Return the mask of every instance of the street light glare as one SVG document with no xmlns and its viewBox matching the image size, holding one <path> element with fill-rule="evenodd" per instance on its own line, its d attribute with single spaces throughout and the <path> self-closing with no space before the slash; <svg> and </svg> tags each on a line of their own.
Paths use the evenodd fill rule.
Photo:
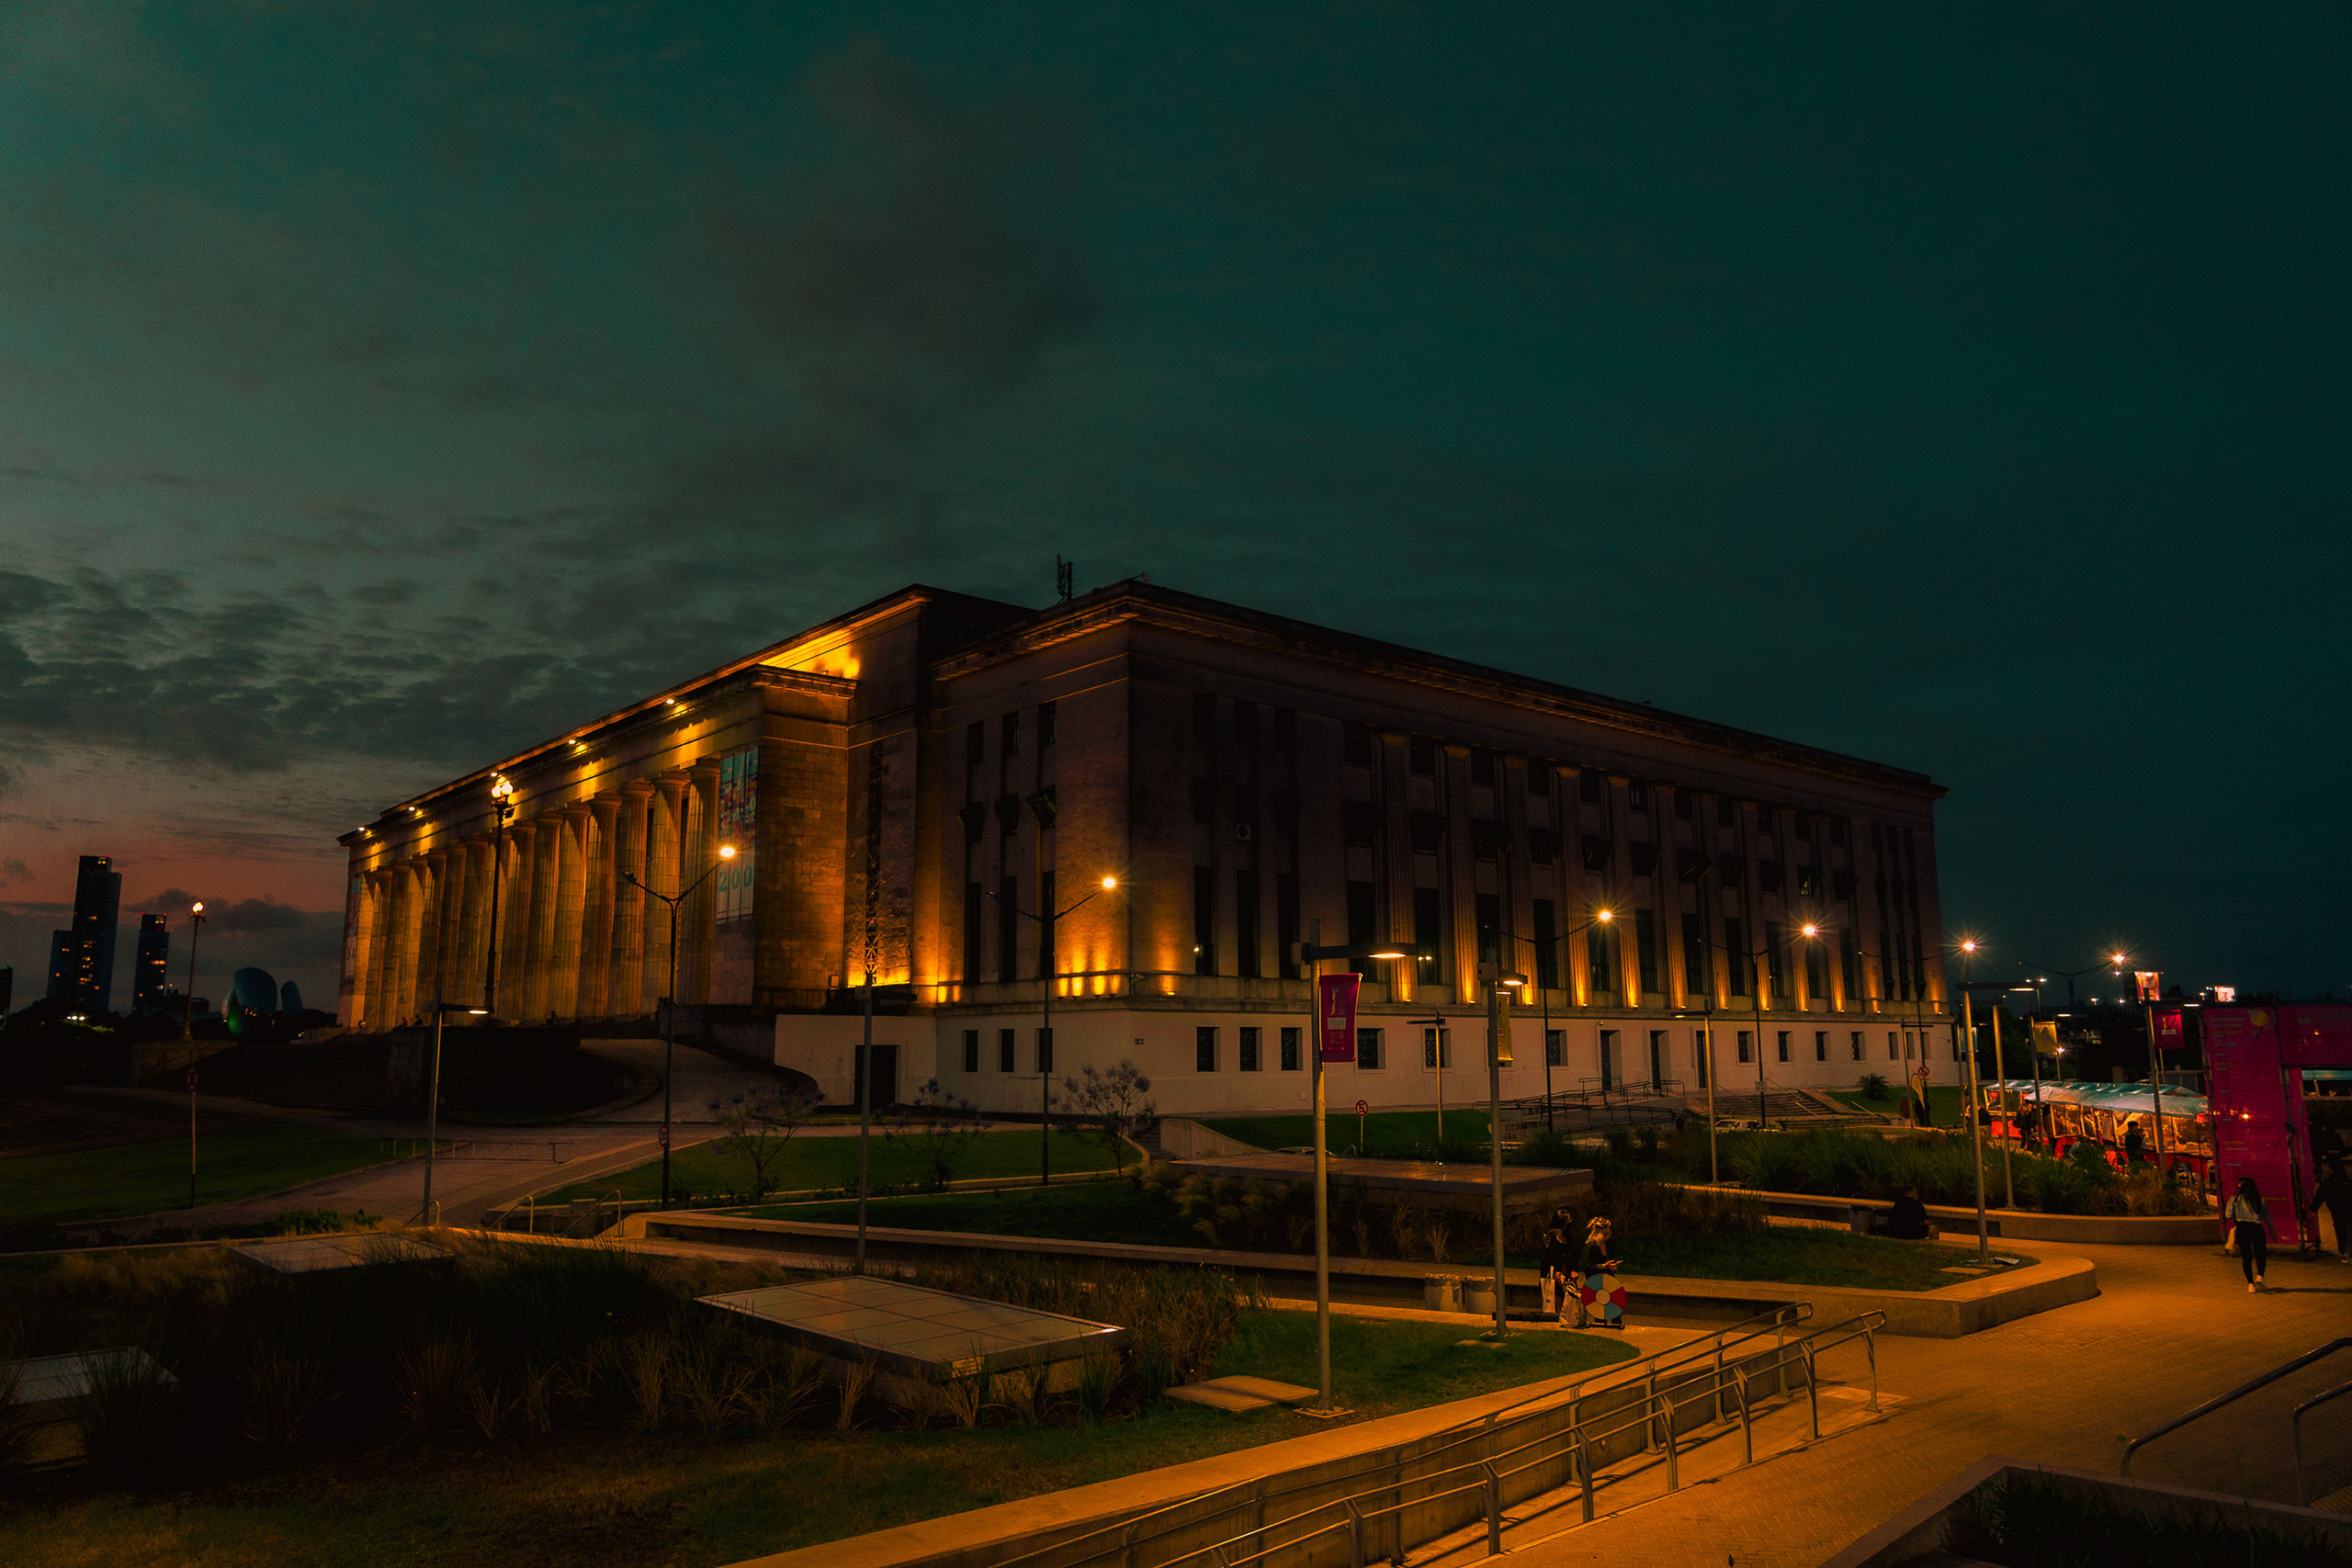
<svg viewBox="0 0 2352 1568">
<path fill-rule="evenodd" d="M 490 792 L 493 797 L 502 801 L 511 796 L 514 792 L 514 785 L 502 774 L 495 778 Z"/>
<path fill-rule="evenodd" d="M 1106 890 L 1114 889 L 1117 886 L 1117 879 L 1111 875 L 1106 875 L 1102 878 L 1101 886 Z"/>
<path fill-rule="evenodd" d="M 1595 918 L 1600 921 L 1606 922 L 1613 919 L 1613 909 L 1608 908 L 1603 908 L 1598 911 Z"/>
<path fill-rule="evenodd" d="M 718 851 L 719 858 L 724 859 L 730 859 L 734 857 L 737 852 L 733 845 L 721 845 Z"/>
<path fill-rule="evenodd" d="M 200 915 L 205 908 L 203 902 L 199 900 L 195 902 L 192 907 L 192 913 Z"/>
<path fill-rule="evenodd" d="M 1960 945 L 1962 952 L 1973 954 L 1977 951 L 1979 944 L 1973 939 L 1963 941 Z"/>
<path fill-rule="evenodd" d="M 1809 939 L 1819 935 L 1820 928 L 1817 924 L 1808 923 L 1801 927 L 1802 934 Z"/>
</svg>

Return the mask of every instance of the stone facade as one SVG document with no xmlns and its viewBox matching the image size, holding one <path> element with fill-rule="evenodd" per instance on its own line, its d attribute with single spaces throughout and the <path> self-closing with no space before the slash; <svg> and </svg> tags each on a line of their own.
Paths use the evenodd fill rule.
<svg viewBox="0 0 2352 1568">
<path fill-rule="evenodd" d="M 931 1080 L 992 1111 L 1037 1103 L 1046 913 L 1053 921 L 1053 1077 L 1133 1058 L 1167 1111 L 1298 1107 L 1309 1076 L 1283 1032 L 1306 1029 L 1308 985 L 1287 959 L 1296 939 L 1420 944 L 1424 959 L 1368 965 L 1362 1009 L 1383 1059 L 1335 1069 L 1334 1107 L 1484 1099 L 1482 959 L 1528 975 L 1506 1094 L 1583 1086 L 1657 1078 L 1700 1087 L 1710 1028 L 1719 1093 L 1932 1071 L 1951 1079 L 1931 813 L 1941 789 L 1924 776 L 1130 581 L 1039 612 L 914 587 L 395 808 L 353 835 L 342 1017 L 378 1029 L 483 993 L 493 840 L 501 853 L 497 1012 L 525 1021 L 648 1018 L 669 987 L 668 909 L 619 874 L 673 895 L 716 863 L 722 761 L 758 753 L 751 890 L 724 911 L 711 878 L 678 911 L 680 1001 L 774 1021 L 776 1056 L 846 1100 L 868 951 L 901 1091 Z M 488 790 L 498 775 L 515 784 L 515 819 L 493 834 Z M 1430 1066 L 1422 1018 L 1449 1019 L 1451 1066 Z"/>
</svg>

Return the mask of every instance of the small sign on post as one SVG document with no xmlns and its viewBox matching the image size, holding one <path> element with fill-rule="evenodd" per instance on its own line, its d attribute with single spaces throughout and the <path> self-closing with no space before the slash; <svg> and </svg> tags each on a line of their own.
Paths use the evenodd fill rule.
<svg viewBox="0 0 2352 1568">
<path fill-rule="evenodd" d="M 1318 976 L 1317 980 L 1320 1060 L 1326 1063 L 1352 1063 L 1356 1057 L 1355 1023 L 1360 976 L 1351 973 Z"/>
<path fill-rule="evenodd" d="M 1366 1153 L 1368 1102 L 1361 1097 L 1355 1103 L 1354 1109 L 1359 1117 L 1359 1134 L 1358 1152 L 1360 1156 Z"/>
<path fill-rule="evenodd" d="M 671 1129 L 666 1123 L 660 1127 L 657 1136 L 659 1146 L 666 1150 L 670 1147 L 671 1138 Z"/>
</svg>

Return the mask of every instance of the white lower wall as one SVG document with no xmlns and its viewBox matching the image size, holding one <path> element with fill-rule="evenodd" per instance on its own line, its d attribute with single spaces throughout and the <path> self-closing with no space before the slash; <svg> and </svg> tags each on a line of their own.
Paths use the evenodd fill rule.
<svg viewBox="0 0 2352 1568">
<path fill-rule="evenodd" d="M 1311 1105 L 1311 1077 L 1303 1045 L 1295 1068 L 1282 1065 L 1282 1031 L 1308 1029 L 1306 1018 L 1264 1013 L 1075 1008 L 1055 1014 L 1054 1091 L 1084 1068 L 1132 1061 L 1148 1076 L 1159 1111 L 1174 1115 L 1303 1111 Z M 935 1075 L 944 1089 L 989 1111 L 1035 1113 L 1041 1086 L 1035 1055 L 1039 1016 L 1033 1010 L 1016 1014 L 921 1014 L 875 1021 L 876 1042 L 899 1045 L 901 1093 L 909 1094 Z M 1949 1028 L 1885 1018 L 1820 1015 L 1764 1020 L 1762 1076 L 1774 1088 L 1848 1088 L 1871 1072 L 1897 1081 L 1918 1071 L 1923 1032 L 1931 1082 L 1957 1081 Z M 1450 1015 L 1452 1066 L 1440 1072 L 1427 1066 L 1423 1032 L 1405 1015 L 1366 1015 L 1359 1024 L 1381 1031 L 1381 1064 L 1334 1064 L 1329 1072 L 1329 1104 L 1334 1112 L 1351 1110 L 1359 1099 L 1373 1108 L 1483 1103 L 1487 1096 L 1483 1014 Z M 1702 1088 L 1695 1021 L 1637 1018 L 1558 1020 L 1563 1058 L 1548 1076 L 1555 1092 L 1599 1086 L 1603 1031 L 1614 1032 L 1611 1079 L 1639 1083 L 1652 1079 L 1651 1035 L 1658 1033 L 1659 1075 L 1694 1094 Z M 862 1021 L 855 1017 L 795 1015 L 778 1019 L 776 1061 L 816 1077 L 832 1103 L 847 1103 L 854 1094 L 851 1074 Z M 1543 1019 L 1524 1015 L 1513 1021 L 1514 1063 L 1501 1074 L 1505 1099 L 1534 1097 L 1546 1089 Z M 1753 1021 L 1714 1024 L 1718 1094 L 1754 1089 L 1758 1079 Z M 1242 1030 L 1260 1031 L 1256 1068 L 1241 1066 Z M 1214 1066 L 1203 1070 L 1196 1029 L 1214 1029 Z M 1001 1031 L 1013 1031 L 1013 1070 L 1001 1066 Z M 967 1066 L 966 1031 L 978 1032 L 977 1067 Z M 1739 1061 L 1741 1034 L 1750 1035 L 1750 1060 Z M 1789 1060 L 1780 1060 L 1781 1032 L 1788 1033 Z M 1862 1035 L 1859 1061 L 1852 1037 Z"/>
</svg>

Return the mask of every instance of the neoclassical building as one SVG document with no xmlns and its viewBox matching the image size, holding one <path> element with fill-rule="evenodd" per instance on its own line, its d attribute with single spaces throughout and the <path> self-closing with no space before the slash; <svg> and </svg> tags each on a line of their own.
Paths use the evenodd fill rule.
<svg viewBox="0 0 2352 1568">
<path fill-rule="evenodd" d="M 864 976 L 876 976 L 877 1078 L 903 1094 L 929 1079 L 992 1111 L 1034 1109 L 1042 1082 L 1129 1058 L 1150 1073 L 1163 1111 L 1303 1106 L 1309 985 L 1288 957 L 1295 940 L 1401 942 L 1419 957 L 1365 964 L 1358 1062 L 1334 1067 L 1333 1104 L 1415 1105 L 1484 1098 L 1482 964 L 1524 974 L 1506 1093 L 1654 1079 L 1698 1091 L 1712 1063 L 1720 1092 L 1851 1083 L 1866 1073 L 1952 1075 L 1931 818 L 1941 789 L 1924 775 L 1220 603 L 1133 580 L 1038 610 L 912 586 L 395 807 L 343 839 L 351 861 L 340 1015 L 361 1031 L 422 1018 L 438 993 L 520 1021 L 650 1021 L 674 972 L 682 1031 L 808 1072 L 836 1100 L 849 1100 Z M 628 880 L 684 900 L 673 954 L 669 908 Z M 492 786 L 511 784 L 512 820 L 494 824 Z"/>
</svg>

